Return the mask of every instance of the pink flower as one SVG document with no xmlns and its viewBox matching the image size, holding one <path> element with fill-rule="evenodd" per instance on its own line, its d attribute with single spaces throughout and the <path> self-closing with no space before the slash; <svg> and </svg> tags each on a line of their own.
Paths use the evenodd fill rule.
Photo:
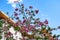
<svg viewBox="0 0 60 40">
<path fill-rule="evenodd" d="M 24 6 L 24 4 L 21 4 L 21 6 Z"/>
<path fill-rule="evenodd" d="M 20 32 L 28 32 L 28 30 L 29 32 L 28 27 L 23 26 L 20 30 L 22 31 Z"/>
<path fill-rule="evenodd" d="M 7 31 L 7 27 L 5 25 L 3 28 L 3 31 Z"/>
<path fill-rule="evenodd" d="M 31 9 L 34 7 L 30 6 L 28 7 Z"/>
<path fill-rule="evenodd" d="M 26 32 L 30 31 L 28 29 L 28 27 L 24 27 L 25 32 Z"/>
<path fill-rule="evenodd" d="M 6 35 L 5 33 L 4 37 L 8 37 L 7 33 Z"/>
<path fill-rule="evenodd" d="M 53 36 L 52 38 L 49 38 L 49 40 L 54 40 Z"/>
<path fill-rule="evenodd" d="M 14 24 L 13 25 L 14 27 L 19 26 L 20 26 L 21 22 L 21 20 L 19 20 Z"/>
<path fill-rule="evenodd" d="M 36 15 L 39 11 L 40 10 L 35 10 Z"/>
<path fill-rule="evenodd" d="M 16 20 L 20 18 L 18 17 L 16 17 Z"/>
<path fill-rule="evenodd" d="M 58 36 L 57 38 L 54 40 L 58 40 Z"/>
<path fill-rule="evenodd" d="M 25 31 L 28 32 L 29 31 L 28 28 L 25 28 Z"/>
<path fill-rule="evenodd" d="M 26 12 L 28 9 L 25 9 Z"/>
<path fill-rule="evenodd" d="M 29 15 L 31 15 L 30 11 L 28 10 L 25 12 Z"/>
<path fill-rule="evenodd" d="M 18 11 L 18 8 L 16 8 L 15 11 Z"/>
<path fill-rule="evenodd" d="M 23 39 L 21 40 L 26 40 L 24 36 L 23 35 Z"/>
<path fill-rule="evenodd" d="M 10 32 L 9 32 L 3 36 L 7 37 L 11 37 L 9 36 L 14 35 Z"/>
<path fill-rule="evenodd" d="M 14 16 L 18 16 L 18 13 L 14 12 Z"/>
<path fill-rule="evenodd" d="M 58 26 L 58 29 L 60 29 L 60 26 Z"/>
<path fill-rule="evenodd" d="M 24 19 L 23 22 L 24 24 L 26 21 L 26 19 Z"/>
<path fill-rule="evenodd" d="M 39 22 L 39 25 L 42 26 L 44 25 L 43 22 Z"/>
<path fill-rule="evenodd" d="M 10 31 L 8 34 L 9 35 L 13 35 Z"/>
<path fill-rule="evenodd" d="M 48 21 L 46 20 L 43 22 L 46 24 L 48 24 Z"/>
</svg>

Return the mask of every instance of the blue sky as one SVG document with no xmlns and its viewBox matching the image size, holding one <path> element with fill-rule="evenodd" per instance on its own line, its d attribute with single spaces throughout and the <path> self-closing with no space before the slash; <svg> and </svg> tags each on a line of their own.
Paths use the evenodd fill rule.
<svg viewBox="0 0 60 40">
<path fill-rule="evenodd" d="M 27 7 L 31 5 L 35 8 L 33 9 L 39 9 L 39 14 L 35 17 L 38 17 L 42 20 L 40 21 L 47 19 L 48 19 L 50 27 L 51 26 L 52 27 L 56 27 L 60 25 L 60 17 L 59 19 L 60 15 L 60 0 L 23 0 L 23 2 L 25 6 L 26 7 Z M 7 0 L 0 0 L 0 11 L 2 11 L 6 13 L 6 12 L 10 12 L 11 15 L 12 13 L 14 10 L 14 9 L 11 5 L 7 3 Z M 60 31 L 58 29 L 57 33 L 56 31 L 54 31 L 54 35 L 55 33 L 58 34 L 59 34 Z"/>
</svg>

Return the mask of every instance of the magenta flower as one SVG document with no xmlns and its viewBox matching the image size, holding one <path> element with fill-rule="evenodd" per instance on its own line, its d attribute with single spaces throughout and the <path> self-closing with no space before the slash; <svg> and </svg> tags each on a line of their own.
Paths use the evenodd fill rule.
<svg viewBox="0 0 60 40">
<path fill-rule="evenodd" d="M 8 34 L 9 35 L 13 35 L 10 31 Z"/>
<path fill-rule="evenodd" d="M 34 7 L 30 6 L 28 7 L 31 9 Z"/>
<path fill-rule="evenodd" d="M 24 24 L 26 21 L 26 19 L 24 19 L 23 22 Z"/>
<path fill-rule="evenodd" d="M 28 32 L 29 31 L 28 28 L 25 28 L 25 31 Z"/>
<path fill-rule="evenodd" d="M 11 37 L 9 36 L 14 35 L 10 32 L 9 32 L 3 36 L 7 37 Z"/>
<path fill-rule="evenodd" d="M 26 14 L 30 15 L 30 11 L 28 10 L 27 9 Z"/>
<path fill-rule="evenodd" d="M 22 40 L 26 40 L 24 36 L 23 36 Z"/>
<path fill-rule="evenodd" d="M 18 16 L 18 13 L 14 12 L 14 16 Z"/>
<path fill-rule="evenodd" d="M 27 9 L 24 10 L 27 11 Z"/>
<path fill-rule="evenodd" d="M 46 20 L 43 22 L 46 24 L 48 24 L 48 21 Z"/>
<path fill-rule="evenodd" d="M 45 24 L 43 22 L 39 22 L 39 25 L 42 26 Z"/>
<path fill-rule="evenodd" d="M 16 8 L 15 11 L 18 11 L 18 8 Z"/>
<path fill-rule="evenodd" d="M 21 4 L 21 6 L 24 6 L 24 4 Z"/>
<path fill-rule="evenodd" d="M 16 20 L 20 18 L 18 17 L 16 17 Z"/>
<path fill-rule="evenodd" d="M 54 38 L 49 38 L 49 40 L 54 40 Z"/>
<path fill-rule="evenodd" d="M 14 16 L 13 18 L 15 18 L 17 20 L 18 19 L 18 21 L 15 24 L 13 24 L 13 26 L 11 25 L 11 27 L 14 27 L 14 28 L 16 32 L 14 33 L 17 34 L 17 31 L 19 31 L 22 35 L 23 36 L 23 39 L 22 40 L 27 40 L 28 37 L 28 40 L 30 39 L 30 40 L 32 40 L 32 39 L 36 39 L 36 36 L 35 35 L 37 35 L 37 38 L 38 38 L 38 36 L 40 37 L 39 35 L 45 36 L 44 37 L 48 37 L 48 40 L 55 40 L 55 39 L 58 40 L 58 38 L 56 38 L 53 36 L 51 35 L 51 30 L 55 30 L 56 28 L 51 29 L 48 25 L 48 20 L 45 20 L 44 22 L 41 22 L 39 19 L 39 18 L 36 18 L 34 17 L 35 16 L 35 14 L 38 14 L 39 10 L 37 9 L 35 11 L 32 6 L 29 6 L 29 9 L 26 8 L 26 9 L 24 8 L 24 4 L 20 4 L 20 5 L 18 4 L 19 5 L 19 8 L 17 8 L 15 9 Z M 8 32 L 7 34 L 5 34 L 5 37 L 11 37 L 13 34 L 11 32 Z M 7 27 L 3 27 L 3 31 L 7 31 Z M 22 20 L 19 20 L 21 18 L 19 17 L 21 13 L 22 15 L 21 17 L 23 17 L 23 19 Z M 60 29 L 60 26 L 59 25 L 57 29 Z M 11 23 L 10 19 L 8 22 Z M 30 34 L 32 34 L 31 36 Z M 48 26 L 48 29 L 47 26 Z M 57 36 L 58 37 L 59 35 Z M 18 38 L 18 37 L 15 37 Z M 26 37 L 27 36 L 27 38 Z M 43 39 L 43 40 L 45 40 Z M 9 25 L 10 26 L 10 25 Z M 42 28 L 41 28 L 42 27 Z M 38 34 L 38 35 L 37 34 Z M 50 35 L 51 35 L 51 36 Z M 16 40 L 17 40 L 17 39 Z M 38 39 L 37 39 L 38 40 Z"/>
<path fill-rule="evenodd" d="M 20 26 L 20 22 L 21 23 L 19 20 L 17 23 L 16 21 L 16 26 Z"/>
<path fill-rule="evenodd" d="M 28 30 L 29 32 L 28 27 L 23 26 L 20 30 L 22 31 L 20 32 L 28 32 Z"/>
<path fill-rule="evenodd" d="M 7 27 L 5 25 L 3 28 L 3 31 L 7 31 Z"/>
<path fill-rule="evenodd" d="M 58 29 L 60 29 L 60 26 L 58 26 Z"/>
<path fill-rule="evenodd" d="M 38 14 L 39 10 L 35 10 L 35 13 Z"/>
</svg>

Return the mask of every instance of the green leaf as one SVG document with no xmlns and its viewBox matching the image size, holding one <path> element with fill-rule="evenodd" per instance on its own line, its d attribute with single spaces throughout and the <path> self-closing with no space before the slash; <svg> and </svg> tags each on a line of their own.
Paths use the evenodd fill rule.
<svg viewBox="0 0 60 40">
<path fill-rule="evenodd" d="M 46 37 L 43 39 L 48 40 L 49 39 L 48 36 L 44 36 Z"/>
<path fill-rule="evenodd" d="M 0 26 L 1 28 L 3 23 L 4 23 L 1 19 L 0 21 Z"/>
<path fill-rule="evenodd" d="M 2 30 L 2 26 L 0 26 L 0 30 Z"/>
<path fill-rule="evenodd" d="M 35 16 L 34 12 L 33 15 L 34 16 Z"/>
<path fill-rule="evenodd" d="M 28 21 L 25 23 L 28 24 Z"/>
<path fill-rule="evenodd" d="M 42 30 L 46 29 L 46 26 L 44 24 L 42 27 Z"/>
<path fill-rule="evenodd" d="M 6 38 L 6 40 L 13 40 L 13 37 L 8 37 L 10 38 Z"/>
<path fill-rule="evenodd" d="M 8 38 L 6 38 L 6 40 L 11 40 Z"/>
<path fill-rule="evenodd" d="M 55 35 L 57 34 L 53 35 L 53 39 L 54 38 L 58 37 Z"/>
<path fill-rule="evenodd" d="M 25 18 L 24 16 L 23 19 Z"/>
<path fill-rule="evenodd" d="M 8 25 L 9 29 L 12 25 L 10 24 Z"/>
<path fill-rule="evenodd" d="M 48 30 L 51 30 L 50 26 L 49 28 L 48 26 Z"/>
<path fill-rule="evenodd" d="M 41 30 L 39 33 L 40 34 L 42 34 Z"/>
<path fill-rule="evenodd" d="M 48 33 L 51 34 L 52 34 L 52 32 Z"/>
<path fill-rule="evenodd" d="M 31 9 L 31 13 L 34 13 L 33 9 L 32 11 Z"/>
<path fill-rule="evenodd" d="M 57 35 L 57 37 L 60 37 L 60 35 Z"/>
<path fill-rule="evenodd" d="M 0 36 L 0 39 L 2 39 L 2 36 Z"/>
<path fill-rule="evenodd" d="M 0 23 L 4 23 L 4 21 L 0 20 Z"/>
<path fill-rule="evenodd" d="M 2 24 L 0 22 L 0 27 L 2 27 Z"/>
<path fill-rule="evenodd" d="M 19 31 L 19 27 L 14 27 L 14 30 Z"/>
<path fill-rule="evenodd" d="M 0 33 L 2 33 L 2 30 L 0 30 Z"/>
</svg>

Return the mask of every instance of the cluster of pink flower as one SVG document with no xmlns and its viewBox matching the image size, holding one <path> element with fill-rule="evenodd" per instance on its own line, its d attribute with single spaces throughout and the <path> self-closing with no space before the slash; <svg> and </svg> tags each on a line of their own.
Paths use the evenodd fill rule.
<svg viewBox="0 0 60 40">
<path fill-rule="evenodd" d="M 16 24 L 13 25 L 15 29 L 15 30 L 19 30 L 21 33 L 24 33 L 25 32 L 25 33 L 31 32 L 35 34 L 39 32 L 39 33 L 42 33 L 43 35 L 45 36 L 46 39 L 46 35 L 44 35 L 44 33 L 48 35 L 51 35 L 52 36 L 52 38 L 51 37 L 48 40 L 54 40 L 54 38 L 57 38 L 56 34 L 55 36 L 53 36 L 51 35 L 51 33 L 48 33 L 51 32 L 51 30 L 55 30 L 57 28 L 52 29 L 48 26 L 48 20 L 47 19 L 44 22 L 41 22 L 39 19 L 39 18 L 36 19 L 36 18 L 34 18 L 35 15 L 38 14 L 39 10 L 37 9 L 36 10 L 33 10 L 33 7 L 32 6 L 29 6 L 29 9 L 27 8 L 25 9 L 24 4 L 22 4 L 20 5 L 20 4 L 18 4 L 19 5 L 19 8 L 16 8 L 14 12 L 14 17 L 13 17 L 13 20 L 15 18 L 16 20 L 19 20 L 16 22 Z M 20 20 L 20 15 L 22 15 L 23 19 L 22 21 Z M 41 29 L 36 29 L 37 27 L 41 27 Z M 42 30 L 47 30 L 45 32 L 41 32 Z M 58 27 L 58 29 L 60 29 L 60 26 Z M 11 33 L 9 33 L 9 36 Z M 38 34 L 41 35 L 41 34 Z M 46 28 L 48 28 L 46 29 Z M 33 35 L 33 36 L 35 36 Z M 24 36 L 23 37 L 24 38 Z M 47 26 L 48 26 L 48 27 Z M 47 32 L 46 32 L 47 31 Z M 24 34 L 25 35 L 25 34 Z M 47 36 L 48 37 L 48 36 Z M 39 38 L 39 37 L 38 37 Z M 36 38 L 37 39 L 37 38 Z M 57 40 L 57 39 L 56 40 Z"/>
<path fill-rule="evenodd" d="M 7 37 L 7 38 L 12 36 L 13 34 L 10 32 L 9 32 L 3 36 L 6 37 Z"/>
</svg>

